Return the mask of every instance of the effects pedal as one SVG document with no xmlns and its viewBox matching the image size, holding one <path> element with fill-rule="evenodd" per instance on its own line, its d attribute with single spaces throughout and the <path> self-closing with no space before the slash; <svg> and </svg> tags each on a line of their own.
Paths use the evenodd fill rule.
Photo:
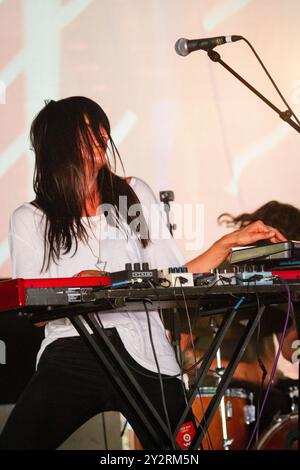
<svg viewBox="0 0 300 470">
<path fill-rule="evenodd" d="M 213 274 L 215 275 L 215 279 L 214 282 L 218 285 L 224 286 L 225 285 L 235 285 L 237 284 L 236 277 L 236 272 L 231 267 L 229 271 L 225 268 L 218 268 L 213 270 Z"/>
<path fill-rule="evenodd" d="M 159 271 L 160 284 L 164 287 L 169 287 L 194 286 L 193 274 L 188 272 L 186 267 L 181 267 L 177 268 L 171 267 L 164 270 Z"/>
<path fill-rule="evenodd" d="M 149 263 L 134 263 L 133 265 L 130 263 L 126 263 L 125 270 L 110 273 L 111 282 L 112 286 L 124 285 L 133 284 L 142 284 L 152 282 L 157 284 L 158 280 L 158 273 L 157 269 L 149 269 Z M 150 285 L 147 286 L 150 287 Z"/>
<path fill-rule="evenodd" d="M 247 286 L 252 285 L 271 285 L 274 283 L 274 279 L 273 275 L 271 271 L 265 271 L 263 266 L 260 267 L 256 265 L 245 265 L 247 266 L 236 267 L 236 281 L 237 285 L 243 285 Z"/>
</svg>

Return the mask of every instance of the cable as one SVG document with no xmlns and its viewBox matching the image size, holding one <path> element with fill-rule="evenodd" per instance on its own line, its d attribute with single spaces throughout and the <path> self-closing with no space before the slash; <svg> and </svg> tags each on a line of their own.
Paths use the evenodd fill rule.
<svg viewBox="0 0 300 470">
<path fill-rule="evenodd" d="M 184 381 L 183 378 L 183 359 L 180 342 L 180 331 L 179 334 L 179 355 L 180 355 L 179 359 L 180 361 L 179 366 L 180 368 L 182 381 Z M 185 307 L 187 310 L 187 306 L 185 297 L 182 285 L 182 280 L 180 276 L 179 276 L 175 278 L 174 289 L 178 280 L 180 283 L 181 290 L 184 300 Z M 176 299 L 176 294 L 174 291 L 174 295 Z"/>
<path fill-rule="evenodd" d="M 160 380 L 160 384 L 162 396 L 162 402 L 166 418 L 169 435 L 170 440 L 174 449 L 176 449 L 176 444 L 174 440 L 170 424 L 169 417 L 166 405 L 164 390 L 163 386 L 162 377 L 159 366 L 153 341 L 149 312 L 146 304 L 144 300 L 143 302 L 147 318 L 148 327 L 149 331 L 149 335 L 152 349 L 155 360 L 158 373 L 158 378 Z M 157 378 L 157 377 L 153 377 L 147 374 L 145 374 L 139 371 L 133 366 L 127 363 L 127 361 L 123 359 L 124 363 L 131 368 L 142 375 L 152 378 Z M 100 325 L 104 330 L 103 325 L 98 313 L 95 313 L 95 317 L 96 317 Z M 124 432 L 128 421 L 126 421 L 123 432 Z M 107 443 L 107 439 L 105 442 Z M 105 421 L 104 424 L 105 427 Z M 108 448 L 105 449 L 108 450 Z M 106 440 L 106 435 L 105 438 Z"/>
<path fill-rule="evenodd" d="M 257 402 L 257 416 L 256 435 L 255 439 L 257 443 L 259 435 L 260 417 L 260 409 L 261 401 L 263 397 L 265 379 L 267 375 L 267 370 L 259 354 L 259 348 L 260 326 L 260 320 L 259 320 L 257 329 L 256 352 L 257 360 L 260 367 L 262 371 L 262 376 Z M 256 274 L 247 279 L 243 281 L 247 283 L 248 290 L 247 294 L 249 294 L 250 283 L 254 282 L 254 287 L 257 288 L 257 281 L 261 280 L 264 277 Z M 260 308 L 260 303 L 257 291 L 256 293 L 255 291 L 258 309 Z"/>
<path fill-rule="evenodd" d="M 128 420 L 126 419 L 122 429 L 121 428 L 120 438 L 122 438 L 126 430 L 128 424 Z"/>
<path fill-rule="evenodd" d="M 179 364 L 180 369 L 180 373 L 181 374 L 176 374 L 181 377 L 181 382 L 184 398 L 187 405 L 187 399 L 185 386 L 184 377 L 183 378 L 184 372 L 182 359 L 182 355 L 181 358 L 181 364 Z M 148 281 L 150 285 L 154 290 L 157 296 L 159 304 L 159 312 L 163 325 L 164 323 L 162 317 L 161 309 L 159 291 L 158 293 L 157 289 L 153 283 L 149 280 L 150 281 Z M 180 345 L 179 343 L 180 355 L 181 353 Z M 169 280 L 169 285 L 171 284 Z M 176 284 L 176 279 L 175 282 Z"/>
<path fill-rule="evenodd" d="M 196 351 L 194 342 L 193 337 L 193 335 L 191 321 L 186 300 L 184 291 L 182 283 L 180 276 L 179 278 L 181 289 L 182 295 L 184 300 L 185 312 L 187 317 L 189 330 L 190 338 L 191 341 L 194 358 L 194 366 L 197 362 Z M 175 284 L 176 286 L 177 277 L 175 280 Z M 186 398 L 186 402 L 188 402 L 187 396 Z M 182 370 L 184 371 L 183 367 Z"/>
<path fill-rule="evenodd" d="M 160 287 L 167 288 L 171 287 L 171 283 L 170 280 L 169 280 L 165 278 L 159 278 L 159 284 L 161 284 Z M 163 285 L 163 283 L 167 283 L 168 284 L 167 286 Z M 150 283 L 152 282 L 150 281 L 149 281 Z"/>
<path fill-rule="evenodd" d="M 103 433 L 104 437 L 105 449 L 107 451 L 109 450 L 108 445 L 107 437 L 107 433 L 105 419 L 104 413 L 101 414 L 102 421 Z"/>
<path fill-rule="evenodd" d="M 261 401 L 263 397 L 264 385 L 267 374 L 267 370 L 260 356 L 259 351 L 259 345 L 260 333 L 261 325 L 260 320 L 259 320 L 257 328 L 256 347 L 256 354 L 258 363 L 262 371 L 262 375 L 260 387 L 257 402 L 257 429 L 255 439 L 256 443 L 257 443 L 259 436 L 260 420 L 259 415 L 260 417 L 260 411 Z M 256 291 L 256 296 L 258 308 L 258 311 L 260 308 L 260 303 L 259 298 L 257 293 Z"/>
<path fill-rule="evenodd" d="M 181 385 L 185 402 L 186 405 L 188 405 L 188 399 L 187 394 L 184 377 L 183 358 L 181 348 L 180 339 L 181 333 L 179 330 L 179 343 L 178 347 L 179 355 L 179 362 L 180 374 L 177 375 L 180 376 L 181 381 Z M 175 283 L 174 288 L 176 285 L 178 278 L 182 286 L 181 277 L 179 276 L 175 278 Z M 174 330 L 173 328 L 173 333 L 175 333 L 176 326 L 173 322 Z M 178 311 L 177 313 L 176 311 L 177 315 L 179 315 Z M 175 356 L 176 358 L 176 354 L 175 352 Z"/>
<path fill-rule="evenodd" d="M 204 419 L 204 430 L 203 427 L 201 425 L 201 421 L 197 419 L 198 424 L 204 432 L 208 447 L 208 450 L 213 450 L 212 440 L 211 439 L 209 431 L 209 427 L 207 424 L 207 422 L 205 416 L 205 410 L 202 399 L 201 390 L 199 386 L 196 386 L 197 392 L 198 390 L 199 399 L 201 407 L 202 419 Z"/>
<path fill-rule="evenodd" d="M 162 378 L 158 361 L 157 357 L 153 340 L 152 331 L 149 312 L 145 301 L 143 301 L 145 311 L 147 319 L 148 328 L 150 341 L 155 361 L 159 378 L 161 391 L 162 404 L 163 406 L 166 419 L 166 422 L 169 434 L 170 441 L 172 444 L 174 451 L 177 447 L 176 443 L 174 440 L 172 431 L 169 418 L 166 402 L 164 388 Z"/>
<path fill-rule="evenodd" d="M 195 345 L 194 344 L 192 328 L 190 316 L 187 304 L 182 282 L 180 282 L 181 290 L 184 301 L 185 311 L 188 323 L 190 338 L 194 355 L 194 359 L 196 363 L 197 360 L 196 355 Z M 176 277 L 175 284 L 177 279 Z"/>
<path fill-rule="evenodd" d="M 278 88 L 276 84 L 268 71 L 257 53 L 252 45 L 246 38 L 242 37 L 242 40 L 244 40 L 250 48 L 259 62 L 268 77 L 282 100 L 287 107 L 290 113 L 295 119 L 300 126 L 300 122 L 298 118 L 293 111 L 287 102 Z"/>
<path fill-rule="evenodd" d="M 145 373 L 139 370 L 123 358 L 123 361 L 126 365 L 137 373 L 143 376 L 151 379 L 155 379 L 159 380 L 159 378 L 155 376 L 148 374 Z M 96 318 L 98 322 L 104 331 L 105 333 L 105 329 L 102 322 L 98 312 L 95 312 L 94 315 Z M 169 376 L 164 376 L 164 379 L 171 379 L 176 378 L 180 376 L 180 374 L 175 374 L 177 375 Z M 202 357 L 201 360 L 203 359 Z"/>
<path fill-rule="evenodd" d="M 160 296 L 158 291 L 157 286 L 155 286 L 154 280 L 153 282 L 149 279 L 147 282 L 154 291 L 157 297 L 159 306 L 159 315 L 163 325 L 165 326 L 164 319 L 162 314 L 162 310 L 160 300 Z"/>
<path fill-rule="evenodd" d="M 282 283 L 286 288 L 288 296 L 288 305 L 286 317 L 285 322 L 279 344 L 276 356 L 274 362 L 265 394 L 264 398 L 258 418 L 257 422 L 250 437 L 246 450 L 249 450 L 258 426 L 259 421 L 261 417 L 266 401 L 270 391 L 271 385 L 273 381 L 278 362 L 287 328 L 290 316 L 291 306 L 292 302 L 291 301 L 291 292 L 289 287 L 287 283 L 282 279 L 281 280 Z"/>
<path fill-rule="evenodd" d="M 153 375 L 147 374 L 139 370 L 129 363 L 123 358 L 123 362 L 130 368 L 136 372 L 136 373 L 148 378 L 153 379 L 159 380 L 159 378 L 158 377 Z M 191 371 L 195 368 L 200 364 L 204 357 L 202 356 L 199 360 L 190 367 L 187 369 L 183 369 L 184 373 L 187 373 Z M 166 380 L 170 379 L 177 378 L 181 377 L 181 373 L 177 373 L 179 374 L 171 375 L 166 375 L 162 374 L 163 379 Z"/>
<path fill-rule="evenodd" d="M 205 439 L 206 439 L 209 450 L 213 450 L 213 447 L 212 442 L 209 431 L 209 427 L 205 418 L 205 411 L 202 399 L 201 389 L 197 386 L 196 387 L 198 394 L 199 400 L 201 407 L 202 419 L 204 419 L 204 425 Z M 188 321 L 190 334 L 192 345 L 194 355 L 195 365 L 197 362 L 195 346 L 193 341 L 193 337 L 191 323 L 186 300 L 184 292 L 182 283 L 180 277 L 179 277 L 181 288 L 182 295 L 184 300 L 185 308 Z M 199 426 L 201 425 L 201 422 L 195 417 L 197 421 Z M 215 372 L 210 369 L 208 371 Z M 177 277 L 175 280 L 175 285 L 176 283 Z"/>
<path fill-rule="evenodd" d="M 203 357 L 197 361 L 196 354 L 195 346 L 194 344 L 191 324 L 190 317 L 186 300 L 183 287 L 183 284 L 180 276 L 175 278 L 175 283 L 174 287 L 176 287 L 176 283 L 179 278 L 181 290 L 184 301 L 185 309 L 187 316 L 189 326 L 190 336 L 191 339 L 195 362 L 190 368 L 184 369 L 181 365 L 181 370 L 180 374 L 177 374 L 177 377 L 181 376 L 183 386 L 183 390 L 186 403 L 188 406 L 188 401 L 184 384 L 183 377 L 183 373 L 187 373 L 196 367 L 203 359 Z M 205 423 L 205 435 L 207 440 L 207 444 L 210 450 L 213 449 L 211 440 L 210 436 L 206 422 Z M 205 417 L 205 412 L 199 387 L 197 387 L 201 407 L 202 417 Z M 200 421 L 195 415 L 193 411 L 194 418 L 199 427 L 201 425 Z M 174 292 L 175 298 L 177 293 Z M 181 362 L 182 364 L 182 359 Z"/>
<path fill-rule="evenodd" d="M 205 291 L 204 293 L 203 291 L 202 297 L 206 295 L 210 289 L 214 287 L 217 284 L 218 280 L 219 279 L 215 279 L 207 288 Z M 201 298 L 199 295 L 199 299 L 197 305 L 196 311 L 202 310 L 201 309 Z"/>
<path fill-rule="evenodd" d="M 194 345 L 192 329 L 188 308 L 183 287 L 182 279 L 180 276 L 175 278 L 175 288 L 177 279 L 179 279 L 183 300 L 184 298 L 184 304 L 188 322 L 191 341 L 194 355 L 194 363 L 193 368 L 201 361 L 197 361 L 196 354 L 195 345 Z M 209 450 L 213 449 L 211 440 L 207 424 L 205 417 L 205 412 L 201 394 L 199 387 L 197 386 L 198 393 L 199 397 L 198 396 L 201 408 L 202 418 L 204 418 L 204 423 L 205 429 L 204 427 L 205 436 Z M 194 418 L 198 425 L 202 427 L 200 421 L 195 415 L 193 411 Z M 184 388 L 185 401 L 188 406 L 188 398 L 186 394 L 186 390 Z M 184 371 L 183 367 L 181 371 Z M 201 446 L 202 449 L 202 443 Z M 182 379 L 183 381 L 183 376 Z"/>
</svg>

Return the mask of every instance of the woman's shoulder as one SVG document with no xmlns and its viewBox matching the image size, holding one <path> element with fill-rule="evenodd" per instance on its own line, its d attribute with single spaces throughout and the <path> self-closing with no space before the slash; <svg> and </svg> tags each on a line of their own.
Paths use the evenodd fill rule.
<svg viewBox="0 0 300 470">
<path fill-rule="evenodd" d="M 11 220 L 14 222 L 20 221 L 24 222 L 27 220 L 31 220 L 37 216 L 41 216 L 42 212 L 35 206 L 31 203 L 30 202 L 26 202 L 21 205 L 15 209 L 11 215 Z"/>
<path fill-rule="evenodd" d="M 146 199 L 144 198 L 150 199 L 154 202 L 158 202 L 154 192 L 147 182 L 146 183 L 143 179 L 133 176 L 129 178 L 130 182 L 129 183 L 130 185 L 136 193 L 140 200 L 141 199 Z"/>
</svg>

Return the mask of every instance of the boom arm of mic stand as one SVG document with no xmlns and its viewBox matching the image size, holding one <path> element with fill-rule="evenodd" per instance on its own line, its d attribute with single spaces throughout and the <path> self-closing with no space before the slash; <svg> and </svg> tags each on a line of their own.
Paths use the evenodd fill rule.
<svg viewBox="0 0 300 470">
<path fill-rule="evenodd" d="M 300 134 L 300 126 L 295 122 L 291 118 L 290 110 L 282 111 L 278 108 L 257 90 L 248 82 L 227 64 L 222 60 L 220 54 L 212 49 L 210 49 L 206 52 L 211 60 L 219 63 L 234 76 L 240 81 L 257 96 L 263 101 L 278 114 L 280 118 L 289 124 Z"/>
</svg>

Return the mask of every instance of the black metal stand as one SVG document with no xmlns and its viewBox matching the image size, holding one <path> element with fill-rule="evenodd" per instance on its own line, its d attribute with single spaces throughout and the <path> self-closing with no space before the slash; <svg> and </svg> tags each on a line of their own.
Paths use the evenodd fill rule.
<svg viewBox="0 0 300 470">
<path fill-rule="evenodd" d="M 176 435 L 184 422 L 198 392 L 198 389 L 202 384 L 208 372 L 212 362 L 231 324 L 235 317 L 237 310 L 233 308 L 229 314 L 230 315 L 225 316 L 221 325 L 211 344 L 210 345 L 208 350 L 197 373 L 195 381 L 196 386 L 194 391 L 190 397 L 188 403 L 184 412 L 181 418 L 178 423 L 177 427 L 174 434 Z"/>
<path fill-rule="evenodd" d="M 289 124 L 300 134 L 300 126 L 295 122 L 291 118 L 290 110 L 282 111 L 278 108 L 265 97 L 248 82 L 227 64 L 222 60 L 220 54 L 211 48 L 207 53 L 209 57 L 212 61 L 220 63 L 224 68 L 228 71 L 240 81 L 257 96 L 272 109 L 278 114 L 280 118 Z"/>
<path fill-rule="evenodd" d="M 219 405 L 221 400 L 225 393 L 231 380 L 237 366 L 254 332 L 265 309 L 265 306 L 261 306 L 258 310 L 254 318 L 249 319 L 244 335 L 240 339 L 231 359 L 227 367 L 217 388 L 215 395 L 209 404 L 207 409 L 198 427 L 195 435 L 190 447 L 190 450 L 198 449 L 202 441 L 210 423 Z M 193 395 L 195 397 L 198 390 L 196 389 Z M 211 363 L 214 357 L 212 354 Z"/>
<path fill-rule="evenodd" d="M 181 334 L 181 328 L 180 315 L 178 309 L 175 307 L 172 312 L 171 330 L 172 338 L 172 345 L 175 352 L 176 358 L 178 363 L 182 368 L 182 355 L 180 342 Z"/>
<path fill-rule="evenodd" d="M 106 369 L 110 375 L 115 385 L 123 395 L 128 407 L 130 407 L 146 428 L 153 443 L 153 448 L 166 450 L 177 449 L 176 437 L 181 426 L 184 423 L 200 388 L 207 374 L 213 360 L 229 328 L 237 313 L 237 308 L 233 308 L 224 319 L 205 356 L 195 381 L 195 388 L 190 397 L 186 408 L 177 426 L 172 438 L 169 433 L 167 427 L 137 382 L 119 354 L 110 341 L 102 327 L 98 323 L 93 313 L 84 314 L 85 321 L 92 331 L 93 335 L 90 334 L 79 315 L 69 315 L 72 323 L 98 360 Z M 210 423 L 227 389 L 236 368 L 256 328 L 265 308 L 261 306 L 254 317 L 249 320 L 244 334 L 240 340 L 217 388 L 216 393 L 209 405 L 197 429 L 189 450 L 196 450 L 200 448 L 202 441 Z M 229 310 L 224 308 L 224 312 Z M 102 346 L 98 346 L 100 341 Z"/>
<path fill-rule="evenodd" d="M 86 322 L 92 331 L 93 335 L 91 335 L 80 317 L 71 315 L 69 318 L 73 325 L 84 340 L 101 365 L 105 367 L 115 385 L 126 401 L 128 406 L 133 410 L 136 416 L 146 428 L 152 441 L 151 448 L 168 450 L 177 448 L 176 442 L 170 435 L 167 427 L 141 388 L 106 334 L 104 329 L 96 321 L 93 313 L 89 313 L 84 316 Z M 99 340 L 101 343 L 101 348 L 99 345 Z"/>
<path fill-rule="evenodd" d="M 244 335 L 241 337 L 239 342 L 217 388 L 215 396 L 211 401 L 197 429 L 194 437 L 189 449 L 192 450 L 199 449 L 204 436 L 220 402 L 227 389 L 236 368 L 250 340 L 265 309 L 265 306 L 261 306 L 258 310 L 255 316 L 249 319 Z M 218 350 L 229 328 L 237 313 L 237 309 L 235 306 L 224 318 L 222 323 L 207 351 L 195 379 L 194 390 L 191 394 L 185 410 L 178 424 L 174 434 L 176 436 L 182 424 L 183 424 L 190 409 L 206 376 Z"/>
<path fill-rule="evenodd" d="M 234 307 L 228 312 L 228 308 L 223 309 L 224 313 L 229 312 L 225 317 L 206 354 L 197 374 L 194 391 L 191 395 L 185 410 L 176 428 L 172 438 L 169 433 L 167 427 L 135 379 L 117 351 L 111 343 L 104 330 L 100 326 L 93 313 L 84 314 L 84 319 L 94 335 L 90 334 L 79 315 L 70 315 L 71 322 L 85 341 L 100 363 L 106 368 L 114 383 L 122 394 L 127 403 L 146 428 L 153 443 L 153 448 L 169 450 L 178 448 L 176 437 L 189 412 L 214 358 L 229 328 L 237 313 L 238 309 Z M 241 338 L 217 388 L 216 393 L 209 405 L 197 429 L 189 450 L 196 450 L 200 448 L 202 441 L 210 423 L 231 380 L 235 370 L 256 328 L 265 308 L 261 306 L 254 317 L 250 318 L 244 334 Z M 98 346 L 100 340 L 102 347 Z"/>
</svg>

